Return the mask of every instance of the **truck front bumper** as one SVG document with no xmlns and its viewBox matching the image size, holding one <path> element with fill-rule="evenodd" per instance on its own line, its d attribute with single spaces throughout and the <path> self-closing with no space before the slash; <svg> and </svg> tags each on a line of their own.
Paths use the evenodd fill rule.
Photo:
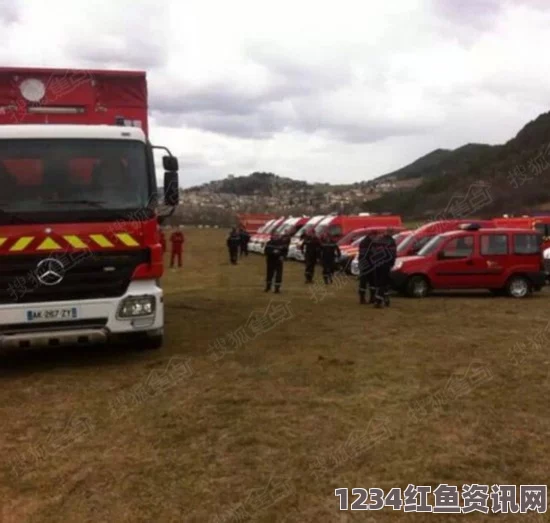
<svg viewBox="0 0 550 523">
<path fill-rule="evenodd" d="M 41 303 L 17 303 L 0 305 L 0 348 L 23 348 L 41 346 L 84 345 L 151 336 L 162 336 L 164 320 L 163 291 L 154 280 L 132 281 L 126 293 L 122 297 L 81 301 L 64 301 Z M 132 304 L 135 312 L 141 312 L 140 315 L 128 316 Z M 150 305 L 152 311 L 147 310 Z"/>
</svg>

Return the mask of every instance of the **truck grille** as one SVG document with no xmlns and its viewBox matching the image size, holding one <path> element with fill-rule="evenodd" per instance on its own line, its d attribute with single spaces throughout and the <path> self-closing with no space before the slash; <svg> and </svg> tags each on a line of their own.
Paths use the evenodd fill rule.
<svg viewBox="0 0 550 523">
<path fill-rule="evenodd" d="M 5 256 L 0 261 L 0 304 L 61 301 L 66 300 L 80 300 L 118 297 L 125 293 L 130 283 L 133 272 L 139 264 L 150 262 L 150 251 L 146 249 L 137 251 L 103 252 L 96 252 L 73 263 L 67 267 L 62 281 L 55 285 L 45 285 L 37 281 L 35 271 L 38 263 L 47 258 L 56 258 L 56 254 L 41 254 Z"/>
</svg>

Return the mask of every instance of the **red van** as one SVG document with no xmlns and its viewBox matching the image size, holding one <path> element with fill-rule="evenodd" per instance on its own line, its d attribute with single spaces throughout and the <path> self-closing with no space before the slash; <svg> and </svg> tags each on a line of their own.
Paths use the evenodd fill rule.
<svg viewBox="0 0 550 523">
<path fill-rule="evenodd" d="M 397 257 L 408 256 L 418 253 L 431 239 L 440 234 L 448 231 L 457 230 L 460 226 L 464 226 L 472 224 L 487 228 L 495 228 L 497 227 L 492 220 L 475 220 L 453 219 L 439 221 L 429 222 L 418 228 L 410 235 L 401 241 L 397 247 Z"/>
<path fill-rule="evenodd" d="M 349 233 L 357 229 L 371 227 L 378 227 L 382 228 L 391 227 L 402 227 L 402 221 L 400 216 L 386 215 L 355 215 L 353 216 L 339 215 L 328 216 L 319 223 L 315 229 L 317 236 L 321 236 L 327 234 L 337 242 L 339 240 Z"/>
<path fill-rule="evenodd" d="M 392 285 L 398 291 L 412 297 L 425 297 L 431 290 L 442 289 L 488 289 L 494 294 L 506 294 L 515 298 L 522 298 L 542 288 L 545 283 L 545 275 L 541 261 L 541 235 L 530 229 L 508 228 L 480 228 L 472 226 L 467 229 L 440 234 L 427 243 L 416 255 L 398 258 L 391 272 Z"/>
<path fill-rule="evenodd" d="M 382 226 L 372 226 L 370 227 L 365 227 L 354 230 L 344 236 L 338 241 L 338 245 L 340 249 L 351 246 L 356 240 L 363 237 L 368 234 L 378 234 L 386 231 L 391 232 L 392 235 L 402 232 L 406 229 L 401 226 L 390 227 Z"/>
</svg>

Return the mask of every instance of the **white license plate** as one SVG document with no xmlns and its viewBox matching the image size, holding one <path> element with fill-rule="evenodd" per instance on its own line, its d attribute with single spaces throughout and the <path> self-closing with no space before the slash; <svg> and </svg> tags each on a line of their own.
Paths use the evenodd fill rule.
<svg viewBox="0 0 550 523">
<path fill-rule="evenodd" d="M 40 322 L 59 321 L 74 320 L 79 318 L 78 309 L 75 307 L 69 307 L 65 308 L 40 309 L 26 310 L 26 318 L 28 322 Z"/>
</svg>

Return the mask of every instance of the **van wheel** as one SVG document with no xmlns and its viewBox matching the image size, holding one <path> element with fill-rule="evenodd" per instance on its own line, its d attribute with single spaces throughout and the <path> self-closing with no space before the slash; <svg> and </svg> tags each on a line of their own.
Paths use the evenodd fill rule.
<svg viewBox="0 0 550 523">
<path fill-rule="evenodd" d="M 412 277 L 407 281 L 406 288 L 406 293 L 409 297 L 420 298 L 426 297 L 429 293 L 430 289 L 430 285 L 425 277 L 418 275 Z"/>
<path fill-rule="evenodd" d="M 524 277 L 520 276 L 515 276 L 510 279 L 507 284 L 506 289 L 508 296 L 515 298 L 523 298 L 529 295 L 532 291 L 530 282 Z"/>
</svg>

